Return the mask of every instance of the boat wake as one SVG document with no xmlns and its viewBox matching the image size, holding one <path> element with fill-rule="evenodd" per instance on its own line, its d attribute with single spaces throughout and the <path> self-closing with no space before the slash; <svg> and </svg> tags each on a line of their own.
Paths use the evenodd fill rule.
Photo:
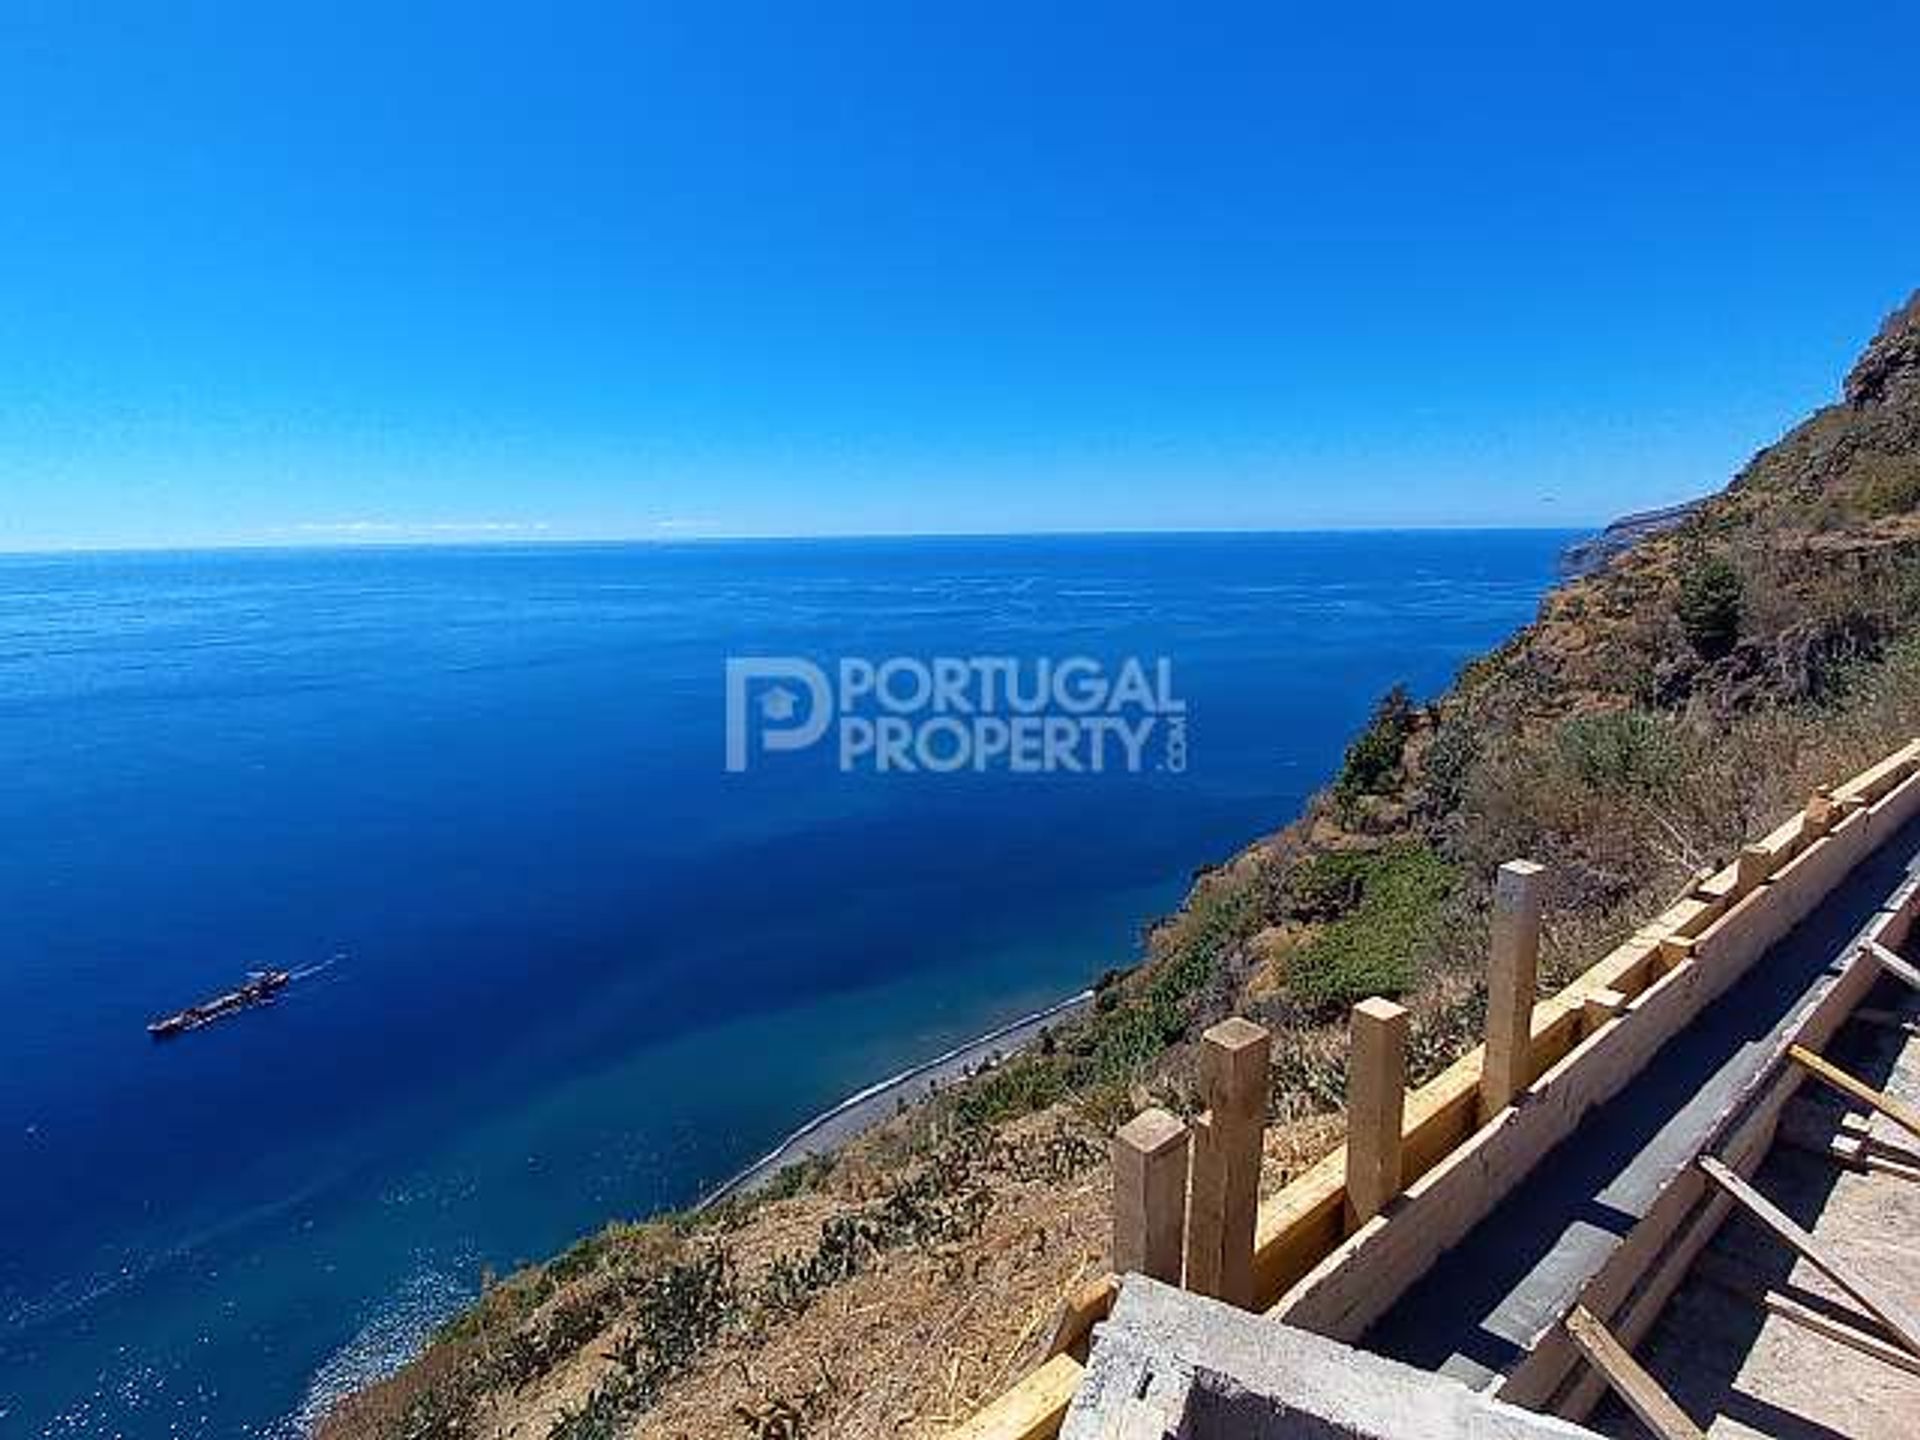
<svg viewBox="0 0 1920 1440">
<path fill-rule="evenodd" d="M 290 972 L 290 979 L 294 981 L 304 980 L 323 973 L 347 957 L 345 952 L 340 952 L 326 960 Z"/>
</svg>

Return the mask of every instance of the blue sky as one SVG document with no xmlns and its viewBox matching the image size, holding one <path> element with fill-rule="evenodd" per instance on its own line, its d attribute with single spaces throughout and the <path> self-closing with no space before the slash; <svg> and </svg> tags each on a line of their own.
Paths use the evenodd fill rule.
<svg viewBox="0 0 1920 1440">
<path fill-rule="evenodd" d="M 1920 282 L 1920 115 L 1906 71 L 1920 47 L 1920 8 L 1786 6 L 1560 8 L 1053 5 L 129 6 L 22 0 L 0 17 L 0 547 L 745 534 L 1458 524 L 1581 524 L 1710 489 L 1836 385 L 1878 319 Z"/>
</svg>

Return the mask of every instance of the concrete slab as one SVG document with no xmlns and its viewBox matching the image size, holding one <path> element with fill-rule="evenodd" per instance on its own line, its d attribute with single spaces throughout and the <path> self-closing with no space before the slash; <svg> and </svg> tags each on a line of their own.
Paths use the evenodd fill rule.
<svg viewBox="0 0 1920 1440">
<path fill-rule="evenodd" d="M 1230 1306 L 1182 1292 L 1141 1276 L 1126 1278 L 1111 1317 L 1097 1328 L 1087 1370 L 1061 1433 L 1061 1440 L 1438 1440 L 1596 1440 L 1588 1429 L 1491 1400 L 1457 1383 Z"/>
</svg>

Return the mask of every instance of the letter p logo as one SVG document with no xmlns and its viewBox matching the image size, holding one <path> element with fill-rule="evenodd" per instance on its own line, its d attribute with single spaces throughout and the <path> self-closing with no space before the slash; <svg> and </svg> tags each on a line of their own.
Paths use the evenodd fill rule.
<svg viewBox="0 0 1920 1440">
<path fill-rule="evenodd" d="M 821 739 L 833 718 L 832 696 L 826 674 L 819 666 L 798 657 L 728 657 L 726 661 L 726 772 L 739 773 L 748 769 L 752 733 L 759 733 L 761 751 L 801 750 Z"/>
</svg>

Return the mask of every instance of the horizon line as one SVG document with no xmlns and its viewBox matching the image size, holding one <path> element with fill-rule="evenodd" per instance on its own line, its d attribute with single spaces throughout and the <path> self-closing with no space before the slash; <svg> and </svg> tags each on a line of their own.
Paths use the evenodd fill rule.
<svg viewBox="0 0 1920 1440">
<path fill-rule="evenodd" d="M 516 535 L 363 539 L 336 538 L 310 541 L 266 540 L 219 540 L 175 543 L 63 544 L 0 550 L 0 559 L 133 555 L 173 555 L 219 553 L 319 553 L 353 551 L 606 548 L 702 544 L 936 540 L 1154 538 L 1350 534 L 1489 533 L 1573 533 L 1602 530 L 1614 521 L 1596 521 L 1583 524 L 1410 524 L 1277 526 L 998 530 L 655 533 L 608 537 Z"/>
</svg>

